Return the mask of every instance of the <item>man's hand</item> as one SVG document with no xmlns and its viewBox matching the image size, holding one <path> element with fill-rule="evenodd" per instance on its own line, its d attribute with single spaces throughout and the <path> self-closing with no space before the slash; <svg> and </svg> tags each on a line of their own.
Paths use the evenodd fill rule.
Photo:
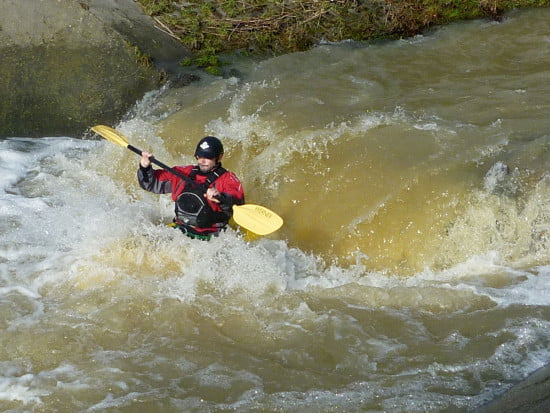
<svg viewBox="0 0 550 413">
<path fill-rule="evenodd" d="M 208 200 L 213 202 L 216 203 L 220 203 L 220 200 L 216 198 L 220 195 L 220 193 L 215 187 L 211 187 L 209 188 L 208 188 L 205 194 L 205 196 Z"/>
<path fill-rule="evenodd" d="M 142 151 L 142 155 L 141 157 L 140 164 L 142 168 L 147 168 L 152 165 L 151 164 L 150 158 L 154 156 L 150 153 L 145 151 Z"/>
</svg>

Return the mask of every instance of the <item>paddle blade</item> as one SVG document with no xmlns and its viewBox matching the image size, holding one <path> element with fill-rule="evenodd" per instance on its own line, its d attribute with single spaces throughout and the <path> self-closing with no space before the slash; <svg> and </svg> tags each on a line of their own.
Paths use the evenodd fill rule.
<svg viewBox="0 0 550 413">
<path fill-rule="evenodd" d="M 108 126 L 102 125 L 96 125 L 90 129 L 104 138 L 116 144 L 124 147 L 128 147 L 129 142 L 124 135 L 112 128 Z"/>
<path fill-rule="evenodd" d="M 258 235 L 267 235 L 279 229 L 283 224 L 283 219 L 272 211 L 262 206 L 254 204 L 246 204 L 242 205 L 233 205 L 233 218 L 235 223 L 252 232 Z"/>
</svg>

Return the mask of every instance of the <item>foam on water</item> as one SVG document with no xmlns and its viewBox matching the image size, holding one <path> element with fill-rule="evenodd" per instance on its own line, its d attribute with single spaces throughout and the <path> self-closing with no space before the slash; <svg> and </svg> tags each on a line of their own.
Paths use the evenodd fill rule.
<svg viewBox="0 0 550 413">
<path fill-rule="evenodd" d="M 40 330 L 55 321 L 56 302 L 69 309 L 76 331 L 93 320 L 108 287 L 109 307 L 152 299 L 145 314 L 159 311 L 157 306 L 167 300 L 197 307 L 222 330 L 245 320 L 252 335 L 257 322 L 272 337 L 308 336 L 316 327 L 326 329 L 332 317 L 340 327 L 333 332 L 335 341 L 364 338 L 357 351 L 366 355 L 363 361 L 342 355 L 336 370 L 356 372 L 356 362 L 375 376 L 388 359 L 411 351 L 408 339 L 370 338 L 358 323 L 358 314 L 384 311 L 417 331 L 412 335 L 418 339 L 430 334 L 418 317 L 407 315 L 408 309 L 436 315 L 457 314 L 518 306 L 545 306 L 550 274 L 547 265 L 525 270 L 508 267 L 497 252 L 477 256 L 444 271 L 425 271 L 409 277 L 392 276 L 368 270 L 368 258 L 358 254 L 355 266 L 328 264 L 319 257 L 289 246 L 284 240 L 266 239 L 250 242 L 232 230 L 208 243 L 194 242 L 162 224 L 171 213 L 171 203 L 136 191 L 130 166 L 121 165 L 113 173 L 128 180 L 123 189 L 107 172 L 119 149 L 100 142 L 64 138 L 25 142 L 27 153 L 12 149 L 22 143 L 16 139 L 3 141 L 3 159 L 16 159 L 13 165 L 4 161 L 5 176 L 3 201 L 15 206 L 1 213 L 17 224 L 2 234 L 0 308 L 6 309 L 5 332 Z M 433 363 L 418 372 L 400 372 L 390 390 L 378 384 L 355 381 L 337 391 L 266 392 L 258 375 L 209 364 L 181 367 L 198 388 L 211 388 L 210 400 L 227 389 L 243 388 L 240 402 L 225 404 L 222 400 L 209 406 L 250 407 L 258 404 L 280 408 L 287 406 L 358 406 L 366 396 L 383 397 L 382 407 L 392 410 L 412 401 L 404 396 L 437 385 L 451 370 L 468 375 L 480 370 L 495 370 L 510 381 L 544 364 L 549 355 L 548 349 L 540 346 L 550 325 L 535 318 L 501 327 L 502 333 L 514 335 L 482 363 Z M 99 387 L 98 376 L 112 381 L 112 392 L 89 408 L 99 410 L 130 405 L 135 398 L 161 397 L 156 390 L 130 391 L 134 386 L 124 369 L 92 369 L 67 363 L 35 370 L 29 365 L 3 362 L 6 368 L 0 381 L 0 400 L 35 405 L 60 389 L 74 394 Z M 110 365 L 128 357 L 157 358 L 145 348 L 126 354 L 96 349 L 94 360 L 111 359 Z M 298 349 L 276 349 L 273 356 L 291 364 L 305 363 Z M 451 347 L 467 348 L 473 340 L 467 333 L 454 331 L 446 339 Z M 440 394 L 424 394 L 417 402 L 420 410 L 446 403 Z M 339 301 L 330 316 L 316 308 L 315 301 Z M 177 406 L 198 406 L 205 403 L 188 398 Z M 110 320 L 124 330 L 127 319 L 114 320 Z M 257 337 L 257 348 L 273 346 Z M 468 406 L 468 400 L 457 397 L 454 404 Z M 449 379 L 448 387 L 458 386 L 456 379 Z M 255 313 L 248 321 L 242 310 Z M 55 390 L 48 384 L 51 379 L 58 383 Z M 498 178 L 491 183 L 491 191 L 500 182 Z M 311 299 L 296 301 L 302 294 Z"/>
<path fill-rule="evenodd" d="M 352 330 L 358 338 L 365 334 L 355 317 L 347 318 L 346 312 L 370 312 L 385 309 L 395 313 L 406 324 L 416 325 L 418 336 L 429 334 L 421 324 L 402 313 L 404 307 L 436 314 L 462 314 L 470 306 L 478 310 L 517 306 L 545 306 L 547 301 L 550 272 L 546 265 L 521 271 L 507 266 L 497 252 L 473 256 L 466 261 L 444 271 L 423 271 L 411 277 L 390 276 L 368 270 L 368 258 L 358 254 L 356 264 L 343 267 L 292 247 L 282 240 L 266 239 L 250 242 L 233 230 L 205 244 L 190 240 L 161 224 L 171 213 L 170 202 L 137 192 L 135 185 L 129 181 L 125 190 L 105 171 L 119 149 L 100 142 L 60 138 L 35 141 L 12 139 L 3 141 L 2 155 L 4 176 L 2 203 L 9 202 L 14 208 L 2 209 L 2 214 L 17 224 L 2 234 L 0 307 L 9 314 L 3 327 L 6 332 L 36 329 L 53 321 L 51 312 L 64 297 L 73 295 L 67 303 L 75 320 L 86 323 L 100 297 L 95 295 L 109 288 L 111 299 L 132 301 L 152 298 L 158 304 L 169 298 L 191 306 L 209 304 L 201 309 L 221 327 L 234 323 L 232 316 L 243 317 L 241 306 L 248 302 L 265 329 L 275 336 L 311 334 L 311 323 L 322 326 L 328 322 L 327 315 L 314 309 L 311 303 L 293 298 L 305 294 L 319 300 L 336 300 L 344 306 L 333 315 L 342 326 L 334 333 L 337 341 L 346 339 Z M 502 345 L 482 364 L 433 364 L 427 368 L 422 388 L 430 387 L 429 375 L 436 377 L 434 385 L 452 368 L 460 372 L 497 369 L 504 377 L 512 379 L 541 366 L 549 355 L 548 349 L 539 346 L 549 328 L 548 323 L 535 319 L 503 327 L 503 331 L 517 338 Z M 73 392 L 96 388 L 95 374 L 119 377 L 116 393 L 126 393 L 130 387 L 121 369 L 92 373 L 68 363 L 32 374 L 30 366 L 4 362 L 7 367 L 1 381 L 0 399 L 37 405 L 53 391 L 47 384 L 51 378 L 59 382 L 57 387 Z M 239 403 L 226 406 L 252 406 L 260 402 L 283 408 L 288 401 L 307 398 L 307 405 L 345 405 L 344 398 L 357 407 L 359 394 L 368 390 L 356 382 L 339 392 L 279 393 L 275 396 L 265 393 L 259 379 L 249 371 L 249 380 L 230 369 L 209 365 L 190 373 L 199 387 L 218 389 L 241 387 L 247 389 Z M 409 352 L 407 341 L 367 338 L 364 344 L 370 357 L 360 363 L 374 374 L 385 358 Z M 391 409 L 411 400 L 399 395 L 413 390 L 408 374 L 403 373 L 403 381 L 397 378 L 391 394 L 369 383 L 370 393 L 385 395 L 384 408 Z M 129 392 L 122 396 L 109 395 L 91 409 L 126 406 L 136 397 L 147 397 L 148 392 Z M 490 193 L 502 182 L 501 167 L 496 165 L 486 180 Z M 452 345 L 466 348 L 473 339 L 455 331 L 447 338 Z M 278 350 L 277 356 L 291 363 L 302 356 L 292 350 Z M 338 363 L 342 371 L 355 370 L 354 361 L 343 359 Z M 421 406 L 438 405 L 438 395 L 428 402 L 424 394 Z M 120 176 L 133 178 L 125 165 L 121 165 Z M 226 307 L 226 318 L 217 313 L 219 307 Z M 528 354 L 517 355 L 521 348 L 529 349 Z M 107 355 L 101 350 L 95 357 L 103 358 Z M 282 306 L 274 305 L 274 300 L 281 300 Z M 16 150 L 23 143 L 26 151 Z"/>
</svg>

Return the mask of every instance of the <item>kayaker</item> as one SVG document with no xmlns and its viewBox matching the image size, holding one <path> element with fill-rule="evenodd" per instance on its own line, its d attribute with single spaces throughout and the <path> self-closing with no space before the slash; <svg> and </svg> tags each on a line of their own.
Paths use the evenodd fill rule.
<svg viewBox="0 0 550 413">
<path fill-rule="evenodd" d="M 194 155 L 197 161 L 196 165 L 178 166 L 172 168 L 190 178 L 185 180 L 165 170 L 152 168 L 150 157 L 154 155 L 143 150 L 137 175 L 140 186 L 147 191 L 159 194 L 171 193 L 175 206 L 174 224 L 186 234 L 192 238 L 208 240 L 213 235 L 217 235 L 221 230 L 225 229 L 232 214 L 232 205 L 244 205 L 244 192 L 240 181 L 235 174 L 223 168 L 221 162 L 224 152 L 223 145 L 218 138 L 211 136 L 206 136 L 198 142 Z"/>
</svg>

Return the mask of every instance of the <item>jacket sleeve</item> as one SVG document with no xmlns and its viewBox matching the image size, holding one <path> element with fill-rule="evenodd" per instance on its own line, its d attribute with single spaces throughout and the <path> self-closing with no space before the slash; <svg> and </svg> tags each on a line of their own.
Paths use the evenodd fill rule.
<svg viewBox="0 0 550 413">
<path fill-rule="evenodd" d="M 240 205 L 244 204 L 244 191 L 241 183 L 237 177 L 233 173 L 229 172 L 223 175 L 223 182 L 217 188 L 220 192 L 220 196 L 217 198 L 221 201 L 219 205 L 222 211 L 232 216 L 232 205 Z"/>
<path fill-rule="evenodd" d="M 155 170 L 150 166 L 144 169 L 140 164 L 137 174 L 138 180 L 140 187 L 147 191 L 159 194 L 171 193 L 172 189 L 171 181 L 168 179 L 163 179 L 164 177 L 161 170 Z"/>
</svg>

